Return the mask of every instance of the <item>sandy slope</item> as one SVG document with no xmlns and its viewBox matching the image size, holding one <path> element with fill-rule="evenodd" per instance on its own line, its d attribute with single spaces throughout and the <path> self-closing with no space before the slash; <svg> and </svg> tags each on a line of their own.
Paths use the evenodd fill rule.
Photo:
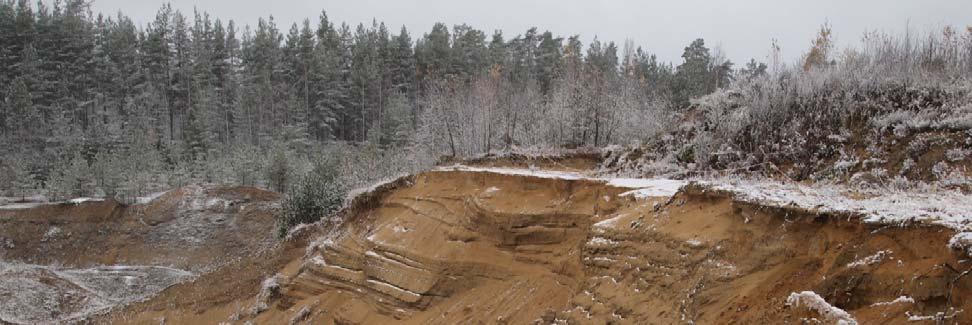
<svg viewBox="0 0 972 325">
<path fill-rule="evenodd" d="M 33 299 L 82 297 L 74 300 L 53 301 L 57 318 L 7 318 L 7 322 L 73 318 L 84 298 L 92 309 L 114 306 L 109 313 L 88 320 L 93 323 L 138 324 L 287 324 L 515 324 L 534 323 L 605 324 L 661 324 L 678 323 L 717 324 L 786 323 L 853 321 L 865 324 L 931 322 L 939 312 L 946 323 L 972 323 L 972 277 L 965 276 L 972 266 L 961 251 L 946 246 L 957 230 L 948 223 L 865 223 L 867 209 L 842 212 L 812 204 L 830 196 L 810 188 L 751 184 L 716 187 L 688 186 L 678 181 L 602 179 L 557 160 L 555 170 L 504 166 L 448 167 L 398 179 L 358 196 L 339 217 L 340 223 L 305 227 L 283 242 L 271 238 L 278 196 L 253 189 L 204 189 L 192 186 L 167 193 L 146 205 L 127 207 L 110 202 L 89 202 L 0 211 L 0 257 L 26 264 L 2 272 L 45 285 L 47 294 L 30 296 L 24 289 L 0 298 L 0 311 Z M 192 273 L 188 279 L 138 268 L 119 270 L 99 266 L 116 264 L 169 266 Z M 964 210 L 958 205 L 939 209 L 915 208 L 919 213 Z M 894 203 L 880 204 L 894 213 Z M 136 285 L 116 287 L 127 280 Z"/>
<path fill-rule="evenodd" d="M 972 278 L 958 276 L 971 265 L 945 246 L 955 231 L 938 225 L 887 226 L 862 223 L 850 214 L 810 212 L 793 207 L 770 207 L 733 200 L 722 192 L 690 188 L 672 197 L 638 197 L 626 194 L 632 189 L 581 177 L 539 177 L 471 170 L 437 170 L 408 178 L 378 190 L 345 215 L 346 221 L 336 229 L 320 229 L 309 244 L 297 238 L 272 261 L 200 278 L 192 284 L 174 286 L 155 299 L 115 313 L 108 320 L 119 323 L 239 323 L 273 324 L 288 323 L 363 324 L 590 323 L 657 324 L 694 322 L 700 324 L 801 323 L 812 318 L 832 324 L 841 310 L 860 323 L 904 323 L 943 311 L 949 316 L 957 310 L 970 310 Z M 971 314 L 960 312 L 948 322 L 972 323 Z M 820 301 L 801 293 L 809 291 L 819 294 Z M 271 281 L 262 281 L 272 272 L 280 273 Z"/>
</svg>

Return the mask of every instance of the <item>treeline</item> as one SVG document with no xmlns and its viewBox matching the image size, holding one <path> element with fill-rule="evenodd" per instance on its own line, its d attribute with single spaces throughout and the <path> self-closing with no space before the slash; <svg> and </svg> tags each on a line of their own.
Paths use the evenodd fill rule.
<svg viewBox="0 0 972 325">
<path fill-rule="evenodd" d="M 404 27 L 395 31 L 379 21 L 359 25 L 337 24 L 326 15 L 281 29 L 272 18 L 260 19 L 255 26 L 242 26 L 195 11 L 190 17 L 164 4 L 153 21 L 141 27 L 122 14 L 111 16 L 91 13 L 87 0 L 55 1 L 52 7 L 20 0 L 0 0 L 0 85 L 4 85 L 0 117 L 0 140 L 8 150 L 0 166 L 8 172 L 6 188 L 57 191 L 56 196 L 114 194 L 93 174 L 130 170 L 115 181 L 129 193 L 144 192 L 158 184 L 197 181 L 219 182 L 249 166 L 278 149 L 304 159 L 338 143 L 368 146 L 378 163 L 393 151 L 420 152 L 425 157 L 461 156 L 526 146 L 551 147 L 600 146 L 653 136 L 651 125 L 663 123 L 692 99 L 728 85 L 734 79 L 765 74 L 766 65 L 753 61 L 739 71 L 718 51 L 711 51 L 700 38 L 687 45 L 680 65 L 660 62 L 655 56 L 629 42 L 621 46 L 594 38 L 586 47 L 579 36 L 563 37 L 532 28 L 516 36 L 485 32 L 466 25 L 435 24 L 429 32 L 415 38 Z"/>
</svg>

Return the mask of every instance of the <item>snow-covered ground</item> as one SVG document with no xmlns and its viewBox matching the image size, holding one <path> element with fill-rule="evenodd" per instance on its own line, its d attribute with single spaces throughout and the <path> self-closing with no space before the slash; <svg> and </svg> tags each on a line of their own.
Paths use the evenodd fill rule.
<svg viewBox="0 0 972 325">
<path fill-rule="evenodd" d="M 779 182 L 754 180 L 711 180 L 698 182 L 714 189 L 732 192 L 738 200 L 772 206 L 793 206 L 820 212 L 848 212 L 860 214 L 865 222 L 881 224 L 900 224 L 908 222 L 924 222 L 941 225 L 958 230 L 970 230 L 972 226 L 972 196 L 949 190 L 931 191 L 891 191 L 864 193 L 855 198 L 851 189 L 839 184 L 809 185 L 793 183 L 783 184 Z"/>
<path fill-rule="evenodd" d="M 689 181 L 666 179 L 611 178 L 606 178 L 586 175 L 581 173 L 565 171 L 555 171 L 536 169 L 526 169 L 495 167 L 474 167 L 462 165 L 452 165 L 454 166 L 440 167 L 433 170 L 438 171 L 454 171 L 485 172 L 498 174 L 556 179 L 573 180 L 586 180 L 602 182 L 614 187 L 631 189 L 631 191 L 623 193 L 622 196 L 633 196 L 637 198 L 674 196 L 681 187 L 688 185 Z"/>
<path fill-rule="evenodd" d="M 45 196 L 36 195 L 25 199 L 8 197 L 0 197 L 0 210 L 17 210 L 34 208 L 45 205 L 53 205 L 66 203 L 75 204 L 80 204 L 90 202 L 103 202 L 106 198 L 83 197 L 75 198 L 64 201 L 49 201 Z M 135 198 L 135 204 L 147 204 L 167 193 L 169 191 L 162 191 Z"/>
<path fill-rule="evenodd" d="M 174 284 L 193 279 L 195 274 L 185 271 L 161 266 L 127 266 L 115 265 L 81 269 L 72 269 L 17 263 L 0 262 L 0 322 L 9 322 L 19 324 L 51 324 L 77 321 L 115 306 L 143 300 Z"/>
<path fill-rule="evenodd" d="M 161 192 L 152 193 L 144 196 L 138 197 L 134 200 L 138 204 L 146 204 L 151 202 L 165 194 L 169 192 L 167 191 L 159 191 Z"/>
<path fill-rule="evenodd" d="M 4 203 L 0 200 L 0 210 L 12 210 L 29 209 L 47 205 L 66 204 L 64 203 L 76 204 L 80 204 L 88 202 L 101 202 L 106 200 L 102 198 L 80 197 L 64 201 L 47 202 L 46 199 L 37 201 L 31 200 L 29 202 L 11 203 Z"/>
<path fill-rule="evenodd" d="M 812 291 L 804 291 L 799 293 L 795 292 L 790 294 L 785 303 L 793 308 L 804 307 L 815 311 L 825 318 L 826 320 L 833 321 L 837 324 L 850 325 L 855 325 L 859 323 L 847 312 L 830 304 L 818 294 Z"/>
<path fill-rule="evenodd" d="M 949 190 L 929 191 L 888 191 L 861 194 L 845 186 L 838 184 L 825 184 L 811 185 L 796 183 L 783 183 L 770 180 L 728 179 L 698 179 L 690 181 L 665 179 L 609 178 L 573 172 L 532 169 L 492 167 L 473 167 L 460 165 L 435 168 L 436 171 L 458 171 L 483 172 L 510 175 L 571 180 L 585 180 L 600 181 L 612 186 L 632 189 L 621 195 L 631 195 L 637 198 L 654 197 L 669 197 L 675 194 L 684 186 L 692 182 L 717 190 L 727 191 L 741 201 L 779 207 L 797 207 L 819 212 L 847 212 L 860 214 L 864 222 L 895 225 L 910 222 L 923 222 L 940 225 L 961 231 L 972 231 L 972 196 Z"/>
</svg>

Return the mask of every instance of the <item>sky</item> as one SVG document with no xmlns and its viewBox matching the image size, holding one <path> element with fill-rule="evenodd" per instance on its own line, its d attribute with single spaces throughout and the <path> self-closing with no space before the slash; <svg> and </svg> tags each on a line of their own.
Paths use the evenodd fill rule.
<svg viewBox="0 0 972 325">
<path fill-rule="evenodd" d="M 534 26 L 561 36 L 579 35 L 586 45 L 596 36 L 603 41 L 613 41 L 621 45 L 628 39 L 665 61 L 679 63 L 684 47 L 697 38 L 703 38 L 710 48 L 720 48 L 728 58 L 740 64 L 752 58 L 766 62 L 773 39 L 777 40 L 785 60 L 794 61 L 805 52 L 822 23 L 830 23 L 839 48 L 857 44 L 865 31 L 929 33 L 950 25 L 963 30 L 972 23 L 972 0 L 736 0 L 728 1 L 672 0 L 663 1 L 647 0 L 472 0 L 284 0 L 262 1 L 240 0 L 170 0 L 173 7 L 189 15 L 197 8 L 223 20 L 233 19 L 239 25 L 254 25 L 259 17 L 273 16 L 284 33 L 292 23 L 308 18 L 315 24 L 321 11 L 325 9 L 333 22 L 346 22 L 353 26 L 363 22 L 369 25 L 373 18 L 383 22 L 396 33 L 403 25 L 407 27 L 414 40 L 430 30 L 435 21 L 451 26 L 466 23 L 491 35 L 493 30 L 502 30 L 508 39 Z M 121 11 L 140 24 L 150 22 L 164 1 L 124 0 L 92 0 L 93 12 L 114 13 Z"/>
</svg>

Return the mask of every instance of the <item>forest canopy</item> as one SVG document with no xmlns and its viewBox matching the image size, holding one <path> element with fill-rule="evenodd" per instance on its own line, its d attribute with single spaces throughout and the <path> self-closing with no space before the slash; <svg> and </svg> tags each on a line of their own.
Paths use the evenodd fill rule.
<svg viewBox="0 0 972 325">
<path fill-rule="evenodd" d="M 19 195 L 43 193 L 51 198 L 88 195 L 131 197 L 191 182 L 287 187 L 263 176 L 297 180 L 323 156 L 337 156 L 353 185 L 430 165 L 441 156 L 465 157 L 521 148 L 568 148 L 650 144 L 665 140 L 693 110 L 714 118 L 749 114 L 745 124 L 732 119 L 685 134 L 682 143 L 667 142 L 668 155 L 693 166 L 712 166 L 713 151 L 750 150 L 784 133 L 766 121 L 786 122 L 801 116 L 834 117 L 836 123 L 821 136 L 841 131 L 852 114 L 837 103 L 839 114 L 820 106 L 816 114 L 798 99 L 827 93 L 844 99 L 886 83 L 908 86 L 917 80 L 968 80 L 972 57 L 972 30 L 935 33 L 926 42 L 867 34 L 861 49 L 841 53 L 834 48 L 829 26 L 824 25 L 799 63 L 788 65 L 779 61 L 779 46 L 771 47 L 768 64 L 754 59 L 738 67 L 702 39 L 687 40 L 680 63 L 662 62 L 648 50 L 627 41 L 620 45 L 594 37 L 585 43 L 580 35 L 561 36 L 533 27 L 520 34 L 488 33 L 465 24 L 450 26 L 437 22 L 425 33 L 387 26 L 379 21 L 351 25 L 334 20 L 325 13 L 290 26 L 278 26 L 272 17 L 260 18 L 255 26 L 240 26 L 203 12 L 184 13 L 163 4 L 152 21 L 141 27 L 123 14 L 92 13 L 88 0 L 55 1 L 52 6 L 20 0 L 0 0 L 0 92 L 0 141 L 6 149 L 0 164 L 0 190 Z M 266 170 L 274 166 L 290 166 L 291 177 Z M 809 119 L 797 118 L 805 127 L 814 125 Z"/>
</svg>

